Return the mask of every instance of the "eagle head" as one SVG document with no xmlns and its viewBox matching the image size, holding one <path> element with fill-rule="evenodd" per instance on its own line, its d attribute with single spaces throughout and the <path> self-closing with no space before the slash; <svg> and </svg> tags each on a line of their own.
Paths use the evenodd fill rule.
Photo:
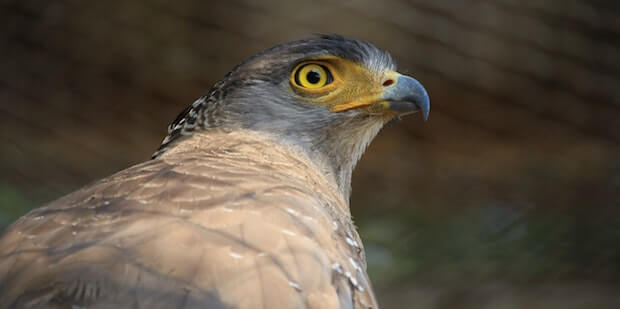
<svg viewBox="0 0 620 309">
<path fill-rule="evenodd" d="M 169 127 L 169 133 L 154 157 L 159 156 L 184 136 L 190 136 L 198 131 L 221 130 L 227 131 L 246 130 L 263 134 L 291 147 L 308 157 L 328 175 L 332 175 L 339 188 L 347 196 L 350 191 L 350 181 L 352 170 L 366 148 L 384 124 L 394 118 L 420 111 L 426 120 L 430 110 L 429 97 L 424 87 L 414 78 L 398 73 L 390 54 L 369 43 L 336 35 L 325 35 L 314 38 L 288 42 L 263 51 L 239 64 L 212 88 L 207 95 L 200 98 L 182 112 Z"/>
</svg>

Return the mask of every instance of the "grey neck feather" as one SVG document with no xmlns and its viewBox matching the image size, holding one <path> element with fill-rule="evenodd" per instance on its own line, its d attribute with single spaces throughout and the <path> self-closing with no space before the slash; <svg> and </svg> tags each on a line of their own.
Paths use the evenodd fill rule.
<svg viewBox="0 0 620 309">
<path fill-rule="evenodd" d="M 221 123 L 222 127 L 249 129 L 267 134 L 307 156 L 328 178 L 348 202 L 351 192 L 351 178 L 353 170 L 366 148 L 384 125 L 383 118 L 369 115 L 360 111 L 354 110 L 338 113 L 334 113 L 326 108 L 303 102 L 291 101 L 291 97 L 286 95 L 281 89 L 284 85 L 263 84 L 245 88 L 243 92 L 232 94 L 225 100 L 233 100 L 235 104 L 222 104 L 227 107 L 222 110 L 218 118 L 227 119 L 227 123 Z M 264 93 L 271 94 L 264 100 L 258 94 Z M 279 93 L 283 95 L 273 95 Z"/>
<path fill-rule="evenodd" d="M 324 107 L 293 99 L 285 89 L 289 85 L 284 82 L 277 84 L 266 82 L 243 86 L 221 98 L 216 91 L 196 101 L 183 113 L 184 117 L 169 127 L 169 134 L 152 158 L 155 158 L 164 152 L 176 142 L 183 140 L 182 136 L 190 136 L 197 130 L 216 128 L 227 130 L 241 129 L 262 132 L 306 155 L 334 185 L 347 202 L 350 198 L 352 172 L 366 148 L 384 125 L 383 118 L 369 115 L 357 110 L 335 113 Z"/>
<path fill-rule="evenodd" d="M 330 138 L 317 138 L 313 145 L 317 148 L 311 154 L 320 159 L 316 161 L 324 171 L 324 175 L 332 175 L 339 190 L 348 202 L 351 192 L 351 183 L 352 173 L 357 163 L 367 147 L 377 134 L 384 124 L 380 119 L 360 115 L 342 123 L 335 124 L 327 129 L 323 134 Z"/>
</svg>

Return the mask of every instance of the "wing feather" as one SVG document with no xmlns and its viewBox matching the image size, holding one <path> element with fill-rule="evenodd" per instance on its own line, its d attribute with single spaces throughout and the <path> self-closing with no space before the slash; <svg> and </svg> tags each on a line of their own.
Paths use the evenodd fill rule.
<svg viewBox="0 0 620 309">
<path fill-rule="evenodd" d="M 346 203 L 311 165 L 288 150 L 264 141 L 244 140 L 244 135 L 219 136 L 212 134 L 188 138 L 202 147 L 183 143 L 156 159 L 129 168 L 29 213 L 10 226 L 0 241 L 0 307 L 47 307 L 87 306 L 91 308 L 111 308 L 121 306 L 140 308 L 350 308 L 366 304 L 377 307 L 366 276 L 364 256 L 344 238 L 353 237 L 358 244 L 359 239 L 351 221 Z"/>
</svg>

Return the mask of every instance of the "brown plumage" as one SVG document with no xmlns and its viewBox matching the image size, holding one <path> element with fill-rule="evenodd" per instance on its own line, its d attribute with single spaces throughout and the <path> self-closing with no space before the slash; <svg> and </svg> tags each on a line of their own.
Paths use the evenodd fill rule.
<svg viewBox="0 0 620 309">
<path fill-rule="evenodd" d="M 196 117 L 187 109 L 171 127 L 171 135 L 154 159 L 126 169 L 29 213 L 10 226 L 0 240 L 0 307 L 29 308 L 376 308 L 377 304 L 366 271 L 366 263 L 361 241 L 350 217 L 348 187 L 351 170 L 363 150 L 385 122 L 395 115 L 421 109 L 428 113 L 428 99 L 424 92 L 425 101 L 405 100 L 391 102 L 390 98 L 376 102 L 387 111 L 378 117 L 368 117 L 378 109 L 358 109 L 336 113 L 321 105 L 307 107 L 340 116 L 325 123 L 325 130 L 309 136 L 296 136 L 284 127 L 282 132 L 271 127 L 243 124 L 213 126 L 190 117 L 207 120 L 217 114 Z M 316 140 L 340 139 L 329 144 L 333 151 L 351 151 L 336 159 L 320 155 L 325 152 Z M 368 44 L 339 37 L 322 37 L 306 44 Z M 268 51 L 235 69 L 253 78 L 249 68 L 255 59 L 261 61 L 270 56 Z M 230 120 L 236 109 L 219 110 L 220 124 Z M 217 98 L 222 106 L 237 104 L 239 96 Z M 236 88 L 215 89 L 224 92 L 246 91 L 247 83 L 233 83 Z M 339 55 L 361 66 L 367 60 Z M 308 58 L 300 55 L 289 62 L 298 63 Z M 183 128 L 183 122 L 198 122 L 195 126 Z M 305 142 L 318 146 L 310 152 Z M 412 104 L 406 112 L 402 110 L 405 103 Z M 291 118 L 292 125 L 305 121 Z M 406 90 L 419 92 L 420 88 Z"/>
</svg>

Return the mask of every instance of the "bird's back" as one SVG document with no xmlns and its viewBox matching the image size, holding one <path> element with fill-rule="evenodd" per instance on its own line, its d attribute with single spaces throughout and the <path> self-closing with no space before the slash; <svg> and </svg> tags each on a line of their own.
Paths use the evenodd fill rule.
<svg viewBox="0 0 620 309">
<path fill-rule="evenodd" d="M 69 308 L 73 307 L 106 308 L 130 307 L 137 308 L 369 308 L 377 307 L 367 279 L 361 243 L 350 218 L 348 204 L 334 186 L 306 159 L 286 147 L 249 133 L 212 133 L 195 135 L 157 159 L 133 166 L 25 215 L 6 230 L 0 242 L 0 307 Z"/>
</svg>

